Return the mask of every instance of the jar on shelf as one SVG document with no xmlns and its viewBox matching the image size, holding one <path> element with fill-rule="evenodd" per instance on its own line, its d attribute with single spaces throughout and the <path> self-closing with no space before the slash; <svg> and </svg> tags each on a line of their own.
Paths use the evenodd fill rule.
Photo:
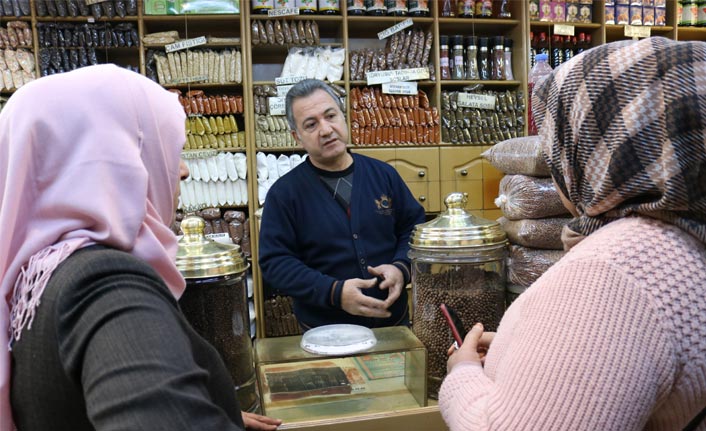
<svg viewBox="0 0 706 431">
<path fill-rule="evenodd" d="M 318 13 L 317 5 L 317 0 L 296 0 L 296 7 L 299 8 L 299 13 L 303 15 L 313 15 Z"/>
<path fill-rule="evenodd" d="M 392 16 L 408 16 L 408 8 L 406 0 L 386 0 L 387 11 L 387 15 Z"/>
<path fill-rule="evenodd" d="M 387 8 L 384 0 L 366 0 L 365 5 L 366 3 L 366 14 L 374 16 L 383 16 L 387 14 Z"/>
<path fill-rule="evenodd" d="M 428 17 L 430 14 L 429 4 L 429 0 L 408 0 L 407 5 L 408 3 L 408 15 L 416 17 Z"/>
<path fill-rule="evenodd" d="M 341 11 L 340 10 L 340 0 L 318 0 L 318 10 L 320 14 L 327 15 L 340 15 Z"/>
<path fill-rule="evenodd" d="M 181 228 L 185 235 L 180 239 L 176 260 L 177 267 L 186 280 L 186 289 L 179 301 L 180 307 L 193 328 L 219 352 L 232 378 L 241 409 L 250 412 L 260 412 L 260 401 L 257 393 L 252 342 L 251 338 L 246 276 L 249 265 L 243 256 L 239 246 L 232 244 L 224 244 L 208 239 L 204 235 L 205 221 L 199 216 L 186 216 L 181 223 Z"/>
<path fill-rule="evenodd" d="M 269 10 L 274 9 L 274 0 L 252 0 L 252 6 L 251 4 L 253 14 L 267 14 Z"/>
<path fill-rule="evenodd" d="M 449 37 L 445 35 L 440 35 L 440 74 L 442 80 L 447 80 L 451 79 L 450 63 L 449 58 Z"/>
<path fill-rule="evenodd" d="M 412 262 L 413 315 L 413 331 L 428 350 L 428 397 L 437 399 L 441 383 L 446 374 L 447 351 L 453 340 L 440 309 L 442 303 L 454 309 L 468 331 L 475 323 L 482 322 L 486 331 L 495 331 L 505 310 L 505 298 L 507 243 L 506 235 L 498 223 L 475 216 L 465 210 L 467 194 L 456 192 L 448 195 L 445 200 L 446 210 L 433 220 L 416 226 L 411 236 L 409 256 Z"/>
<path fill-rule="evenodd" d="M 367 9 L 365 4 L 365 0 L 347 0 L 347 15 L 365 15 Z"/>
</svg>

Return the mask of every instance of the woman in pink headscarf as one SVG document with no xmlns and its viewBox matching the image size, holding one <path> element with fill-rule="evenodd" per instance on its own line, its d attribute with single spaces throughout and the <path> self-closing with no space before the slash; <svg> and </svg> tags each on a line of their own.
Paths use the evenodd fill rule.
<svg viewBox="0 0 706 431">
<path fill-rule="evenodd" d="M 177 301 L 186 285 L 175 265 L 177 242 L 168 226 L 172 223 L 179 179 L 189 175 L 179 158 L 185 138 L 184 114 L 177 97 L 141 75 L 110 65 L 101 65 L 43 78 L 16 91 L 0 115 L 0 224 L 3 230 L 0 245 L 0 290 L 4 299 L 0 304 L 0 431 L 23 430 L 96 430 L 129 429 L 170 430 L 239 430 L 245 427 L 231 379 L 217 352 L 195 333 L 178 309 Z M 246 423 L 256 429 L 275 429 L 280 422 L 257 416 L 246 416 Z"/>
</svg>

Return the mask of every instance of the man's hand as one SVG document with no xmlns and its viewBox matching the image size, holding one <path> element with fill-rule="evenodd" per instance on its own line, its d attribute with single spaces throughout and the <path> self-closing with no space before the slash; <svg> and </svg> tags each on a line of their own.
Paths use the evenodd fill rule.
<svg viewBox="0 0 706 431">
<path fill-rule="evenodd" d="M 367 279 L 350 279 L 345 281 L 342 288 L 341 299 L 341 303 L 342 309 L 351 314 L 368 317 L 383 318 L 390 317 L 391 313 L 387 309 L 399 298 L 403 288 L 404 276 L 399 268 L 394 265 L 389 264 L 385 264 L 374 267 L 368 267 L 368 272 L 377 278 Z M 361 290 L 377 287 L 383 290 L 388 289 L 388 296 L 384 301 L 367 296 Z"/>
<path fill-rule="evenodd" d="M 385 318 L 390 317 L 391 313 L 387 310 L 386 301 L 367 296 L 363 294 L 362 289 L 367 289 L 374 288 L 378 282 L 377 278 L 367 279 L 361 279 L 358 278 L 346 280 L 343 285 L 341 295 L 341 306 L 343 310 L 351 314 L 360 316 L 380 318 Z"/>
<path fill-rule="evenodd" d="M 368 267 L 368 273 L 383 280 L 379 283 L 379 289 L 388 289 L 388 295 L 384 307 L 387 309 L 399 298 L 404 287 L 404 276 L 401 271 L 397 266 L 389 264 L 385 264 L 374 267 Z"/>
<path fill-rule="evenodd" d="M 242 416 L 245 426 L 247 430 L 264 431 L 273 431 L 277 429 L 279 425 L 281 425 L 282 421 L 278 419 L 269 418 L 269 417 L 247 412 L 242 412 Z"/>
</svg>

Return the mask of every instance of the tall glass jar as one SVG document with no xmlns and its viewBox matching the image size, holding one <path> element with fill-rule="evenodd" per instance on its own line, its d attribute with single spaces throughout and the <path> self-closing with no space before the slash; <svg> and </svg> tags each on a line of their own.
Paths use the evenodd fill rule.
<svg viewBox="0 0 706 431">
<path fill-rule="evenodd" d="M 189 216 L 182 219 L 181 226 L 184 236 L 180 241 L 176 260 L 178 268 L 186 280 L 186 290 L 178 302 L 184 315 L 198 333 L 216 348 L 223 360 L 232 378 L 240 406 L 243 411 L 260 412 L 260 401 L 257 393 L 247 294 L 246 274 L 249 266 L 242 254 L 239 246 L 218 243 L 206 238 L 203 233 L 205 224 L 202 218 L 195 216 Z"/>
<path fill-rule="evenodd" d="M 411 235 L 409 256 L 412 262 L 413 312 L 413 331 L 428 350 L 428 397 L 437 399 L 441 383 L 446 374 L 447 350 L 454 340 L 439 308 L 442 303 L 454 309 L 462 321 L 466 329 L 470 329 L 476 322 L 482 322 L 486 331 L 495 331 L 505 310 L 505 298 L 507 243 L 506 235 L 497 222 L 476 217 L 465 210 L 467 194 L 455 192 L 448 195 L 445 200 L 447 210 L 431 221 L 417 226 Z"/>
</svg>

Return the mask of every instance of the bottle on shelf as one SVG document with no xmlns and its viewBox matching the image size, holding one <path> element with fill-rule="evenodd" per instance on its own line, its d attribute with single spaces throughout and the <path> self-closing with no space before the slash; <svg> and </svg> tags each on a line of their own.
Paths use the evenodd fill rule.
<svg viewBox="0 0 706 431">
<path fill-rule="evenodd" d="M 504 73 L 505 71 L 504 80 L 514 80 L 512 61 L 512 52 L 513 40 L 509 38 L 505 38 L 504 43 Z"/>
<path fill-rule="evenodd" d="M 477 36 L 468 36 L 465 38 L 466 52 L 466 79 L 471 80 L 478 80 L 479 76 L 477 60 L 478 53 L 477 40 Z"/>
<path fill-rule="evenodd" d="M 463 39 L 463 35 L 457 35 L 452 37 L 453 45 L 453 58 L 452 79 L 457 80 L 463 80 L 466 75 L 464 65 L 464 60 Z"/>
<path fill-rule="evenodd" d="M 341 11 L 340 10 L 340 0 L 318 0 L 318 10 L 319 14 L 326 15 L 340 15 Z"/>
<path fill-rule="evenodd" d="M 548 57 L 550 53 L 549 50 L 549 41 L 548 41 L 546 32 L 540 32 L 540 33 L 537 39 L 536 46 L 536 53 L 539 54 L 546 54 Z"/>
<path fill-rule="evenodd" d="M 489 42 L 488 37 L 480 37 L 479 42 L 479 55 L 478 59 L 479 65 L 479 75 L 481 80 L 490 80 L 491 76 L 492 68 L 489 55 L 489 48 L 488 46 Z"/>
<path fill-rule="evenodd" d="M 467 18 L 473 18 L 475 10 L 475 0 L 457 0 L 457 16 Z"/>
<path fill-rule="evenodd" d="M 528 54 L 528 64 L 530 69 L 534 66 L 535 62 L 535 58 L 537 53 L 536 44 L 537 39 L 536 38 L 533 32 L 529 32 L 529 38 L 530 48 Z"/>
<path fill-rule="evenodd" d="M 564 47 L 563 51 L 564 55 L 564 62 L 569 61 L 574 55 L 576 50 L 577 40 L 576 36 L 566 36 L 564 40 Z"/>
<path fill-rule="evenodd" d="M 579 53 L 583 52 L 591 47 L 591 35 L 583 32 L 581 32 L 578 36 L 578 40 L 576 46 L 576 50 L 575 54 L 579 54 Z"/>
<path fill-rule="evenodd" d="M 538 135 L 537 125 L 535 123 L 532 111 L 532 95 L 535 85 L 552 73 L 552 69 L 548 62 L 548 58 L 547 54 L 541 53 L 536 54 L 536 62 L 529 73 L 528 80 L 528 135 Z"/>
<path fill-rule="evenodd" d="M 493 0 L 493 9 L 492 14 L 493 18 L 506 19 L 510 19 L 512 16 L 509 7 L 508 0 Z"/>
<path fill-rule="evenodd" d="M 440 5 L 441 10 L 440 11 L 440 16 L 443 17 L 454 17 L 456 14 L 456 9 L 453 4 L 453 0 L 441 0 Z"/>
<path fill-rule="evenodd" d="M 493 14 L 493 0 L 476 0 L 475 7 L 475 18 L 492 18 Z"/>
<path fill-rule="evenodd" d="M 552 38 L 551 60 L 551 64 L 552 68 L 556 68 L 562 64 L 564 60 L 564 48 L 562 35 L 558 35 L 554 34 Z"/>
<path fill-rule="evenodd" d="M 365 0 L 347 0 L 347 15 L 365 15 L 366 11 Z"/>
<path fill-rule="evenodd" d="M 504 41 L 504 36 L 495 36 L 493 39 L 493 45 L 491 59 L 492 57 L 491 76 L 492 80 L 505 80 Z"/>
<path fill-rule="evenodd" d="M 429 4 L 429 0 L 408 0 L 407 5 L 408 3 L 408 15 L 415 17 L 428 17 L 430 14 Z"/>
<path fill-rule="evenodd" d="M 442 80 L 446 80 L 451 79 L 450 67 L 449 56 L 449 45 L 448 36 L 444 35 L 440 35 L 440 74 Z"/>
</svg>

